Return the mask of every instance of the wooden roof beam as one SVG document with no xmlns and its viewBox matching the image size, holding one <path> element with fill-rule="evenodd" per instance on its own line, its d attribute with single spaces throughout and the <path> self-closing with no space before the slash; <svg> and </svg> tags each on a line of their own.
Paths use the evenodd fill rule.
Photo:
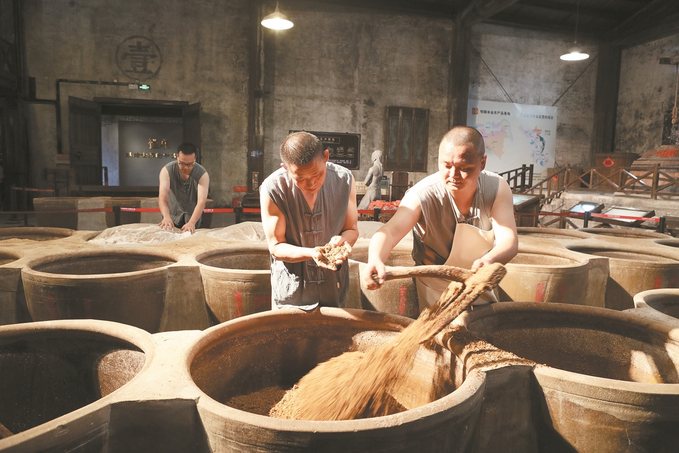
<svg viewBox="0 0 679 453">
<path fill-rule="evenodd" d="M 369 1 L 363 0 L 313 0 L 313 3 L 346 6 L 373 10 L 378 11 L 386 11 L 399 14 L 400 13 L 434 17 L 453 17 L 459 10 L 458 1 L 444 3 L 435 1 L 424 1 L 414 2 L 411 0 L 373 0 Z"/>
<path fill-rule="evenodd" d="M 679 32 L 679 1 L 653 0 L 644 7 L 639 10 L 625 21 L 621 23 L 606 35 L 606 41 L 614 45 L 622 47 L 629 47 L 641 44 L 676 34 Z"/>
<path fill-rule="evenodd" d="M 511 6 L 520 0 L 473 0 L 460 14 L 460 21 L 463 26 L 470 27 L 487 19 Z"/>
<path fill-rule="evenodd" d="M 506 26 L 512 28 L 519 28 L 568 36 L 572 39 L 574 35 L 574 26 L 565 24 L 560 21 L 548 21 L 544 20 L 540 22 L 523 18 L 518 18 L 512 15 L 507 15 L 500 13 L 485 21 L 485 23 Z M 594 30 L 584 27 L 579 27 L 578 32 L 578 38 L 585 38 L 597 40 L 601 40 L 602 36 Z"/>
<path fill-rule="evenodd" d="M 567 4 L 550 0 L 520 0 L 520 5 L 535 7 L 557 12 L 564 13 L 576 14 L 576 7 L 571 4 Z M 615 22 L 619 22 L 627 18 L 627 16 L 602 9 L 594 8 L 581 5 L 579 7 L 579 15 L 581 19 L 592 18 L 611 20 Z"/>
</svg>

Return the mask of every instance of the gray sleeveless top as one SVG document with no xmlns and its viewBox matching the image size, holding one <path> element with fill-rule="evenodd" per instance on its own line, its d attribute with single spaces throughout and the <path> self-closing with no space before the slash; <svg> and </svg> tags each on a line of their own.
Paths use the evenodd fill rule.
<svg viewBox="0 0 679 453">
<path fill-rule="evenodd" d="M 168 171 L 170 179 L 170 192 L 168 201 L 170 213 L 172 220 L 175 225 L 183 225 L 189 221 L 197 204 L 197 189 L 200 178 L 206 173 L 206 169 L 196 162 L 187 180 L 183 182 L 177 161 L 172 161 L 163 167 Z M 203 217 L 195 226 L 199 227 Z"/>
<path fill-rule="evenodd" d="M 265 179 L 260 189 L 266 193 L 285 216 L 286 222 L 285 241 L 292 245 L 304 247 L 313 247 L 325 245 L 332 237 L 340 234 L 345 224 L 352 179 L 350 171 L 340 166 L 327 162 L 325 180 L 318 194 L 313 212 L 309 207 L 300 189 L 296 187 L 284 168 L 280 168 Z M 271 267 L 272 301 L 279 306 L 294 306 L 308 310 L 320 306 L 342 306 L 348 292 L 349 282 L 348 263 L 343 263 L 339 270 L 335 271 L 320 268 L 311 260 L 295 263 L 280 261 L 271 256 Z"/>
<path fill-rule="evenodd" d="M 444 264 L 450 253 L 457 222 L 470 224 L 485 231 L 492 229 L 491 210 L 498 191 L 500 176 L 492 172 L 482 171 L 479 177 L 478 187 L 473 199 L 469 214 L 465 216 L 460 214 L 439 173 L 431 174 L 408 190 L 413 191 L 418 198 L 423 212 L 413 229 L 413 259 L 417 265 L 422 265 L 424 259 L 430 264 Z"/>
</svg>

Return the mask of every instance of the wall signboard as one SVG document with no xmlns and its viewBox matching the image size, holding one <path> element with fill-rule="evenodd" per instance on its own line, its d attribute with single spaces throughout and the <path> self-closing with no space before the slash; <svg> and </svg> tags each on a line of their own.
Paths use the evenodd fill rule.
<svg viewBox="0 0 679 453">
<path fill-rule="evenodd" d="M 336 164 L 351 170 L 356 170 L 360 168 L 360 134 L 327 132 L 309 131 L 305 131 L 317 136 L 323 143 L 329 151 L 329 161 Z M 299 132 L 298 130 L 291 130 L 290 133 Z"/>
<path fill-rule="evenodd" d="M 469 99 L 468 106 L 467 125 L 476 128 L 484 136 L 487 158 L 486 169 L 495 172 L 503 172 L 519 168 L 524 164 L 528 165 L 533 164 L 536 177 L 547 177 L 548 168 L 555 167 L 557 119 L 557 108 L 553 106 L 525 105 L 519 104 Z"/>
</svg>

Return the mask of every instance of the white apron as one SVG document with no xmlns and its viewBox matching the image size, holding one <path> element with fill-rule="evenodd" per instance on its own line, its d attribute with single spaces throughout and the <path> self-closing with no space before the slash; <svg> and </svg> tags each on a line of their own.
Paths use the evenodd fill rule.
<svg viewBox="0 0 679 453">
<path fill-rule="evenodd" d="M 471 270 L 473 262 L 487 253 L 494 246 L 494 232 L 482 230 L 474 226 L 457 222 L 450 255 L 444 264 Z M 451 281 L 443 279 L 430 277 L 418 277 L 417 282 L 417 289 L 420 312 L 436 303 Z M 488 291 L 477 298 L 473 305 L 498 301 L 492 291 Z"/>
</svg>

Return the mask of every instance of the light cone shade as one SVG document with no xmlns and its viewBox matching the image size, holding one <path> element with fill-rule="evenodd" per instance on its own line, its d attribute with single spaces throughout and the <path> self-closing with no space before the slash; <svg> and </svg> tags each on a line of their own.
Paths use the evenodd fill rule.
<svg viewBox="0 0 679 453">
<path fill-rule="evenodd" d="M 277 4 L 275 11 L 271 14 L 263 18 L 261 23 L 264 27 L 275 30 L 283 30 L 292 28 L 294 24 L 283 14 L 279 10 Z"/>
<path fill-rule="evenodd" d="M 582 52 L 581 49 L 577 48 L 572 48 L 568 53 L 560 56 L 560 59 L 567 61 L 575 61 L 584 60 L 588 58 L 589 58 L 589 54 Z"/>
</svg>

